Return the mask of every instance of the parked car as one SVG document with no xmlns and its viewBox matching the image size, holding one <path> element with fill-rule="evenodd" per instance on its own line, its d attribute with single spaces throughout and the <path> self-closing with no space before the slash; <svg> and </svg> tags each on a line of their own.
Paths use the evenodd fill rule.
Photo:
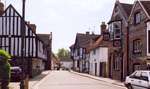
<svg viewBox="0 0 150 89">
<path fill-rule="evenodd" d="M 14 67 L 12 67 L 10 68 L 11 72 L 11 81 L 16 82 L 17 82 L 21 81 L 22 77 L 22 69 L 20 67 L 16 66 Z"/>
<path fill-rule="evenodd" d="M 150 89 L 150 71 L 142 70 L 138 70 L 136 71 L 129 76 L 126 77 L 125 82 L 126 83 L 124 83 L 127 88 L 130 89 Z"/>
</svg>

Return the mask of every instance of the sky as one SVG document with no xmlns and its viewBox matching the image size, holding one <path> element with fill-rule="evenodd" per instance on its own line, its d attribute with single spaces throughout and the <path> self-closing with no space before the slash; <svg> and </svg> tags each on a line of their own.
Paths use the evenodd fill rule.
<svg viewBox="0 0 150 89">
<path fill-rule="evenodd" d="M 37 25 L 36 33 L 48 34 L 51 32 L 53 33 L 52 48 L 53 52 L 56 53 L 57 53 L 58 49 L 63 48 L 69 49 L 69 45 L 70 47 L 75 41 L 76 33 L 85 33 L 86 31 L 93 32 L 96 34 L 100 34 L 100 24 L 105 21 L 107 23 L 109 20 L 111 16 L 114 5 L 114 4 L 116 0 L 26 0 L 26 10 L 25 15 L 26 21 L 30 21 L 30 23 L 33 23 Z M 5 8 L 10 4 L 12 4 L 17 10 L 21 15 L 22 11 L 21 13 L 22 7 L 22 0 L 3 0 L 1 1 L 5 3 Z M 132 3 L 135 1 L 133 0 L 119 0 L 120 2 L 127 3 Z"/>
</svg>

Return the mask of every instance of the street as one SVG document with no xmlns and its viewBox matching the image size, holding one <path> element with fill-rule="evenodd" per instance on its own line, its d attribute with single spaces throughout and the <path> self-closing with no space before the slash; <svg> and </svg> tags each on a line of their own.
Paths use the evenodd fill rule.
<svg viewBox="0 0 150 89">
<path fill-rule="evenodd" d="M 86 77 L 81 76 L 76 74 L 71 73 L 67 71 L 53 71 L 49 73 L 46 77 L 33 87 L 33 89 L 126 89 L 126 88 L 121 86 L 110 84 L 106 82 L 96 80 Z"/>
</svg>

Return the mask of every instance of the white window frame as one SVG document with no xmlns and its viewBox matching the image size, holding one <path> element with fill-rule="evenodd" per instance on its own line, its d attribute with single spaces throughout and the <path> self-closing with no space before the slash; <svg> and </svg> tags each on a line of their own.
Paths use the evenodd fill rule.
<svg viewBox="0 0 150 89">
<path fill-rule="evenodd" d="M 149 49 L 149 44 L 150 46 L 149 41 L 149 36 L 150 34 L 148 34 L 148 31 L 150 31 L 150 21 L 148 21 L 147 24 L 147 56 L 150 56 Z"/>
<path fill-rule="evenodd" d="M 113 26 L 114 38 L 115 39 L 121 39 L 121 23 L 120 21 L 116 21 L 118 22 L 113 22 Z M 116 34 L 116 30 L 120 30 L 120 33 Z M 119 26 L 117 27 L 119 28 L 115 28 L 115 25 Z M 118 34 L 120 37 L 118 38 L 117 38 Z"/>
</svg>

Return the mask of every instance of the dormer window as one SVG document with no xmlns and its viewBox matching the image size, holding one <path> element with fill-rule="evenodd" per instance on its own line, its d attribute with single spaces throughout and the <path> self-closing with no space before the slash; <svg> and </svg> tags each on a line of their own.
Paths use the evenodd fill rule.
<svg viewBox="0 0 150 89">
<path fill-rule="evenodd" d="M 136 12 L 138 13 L 135 13 L 134 17 L 134 21 L 135 25 L 140 23 L 141 21 L 141 16 L 140 12 Z"/>
</svg>

